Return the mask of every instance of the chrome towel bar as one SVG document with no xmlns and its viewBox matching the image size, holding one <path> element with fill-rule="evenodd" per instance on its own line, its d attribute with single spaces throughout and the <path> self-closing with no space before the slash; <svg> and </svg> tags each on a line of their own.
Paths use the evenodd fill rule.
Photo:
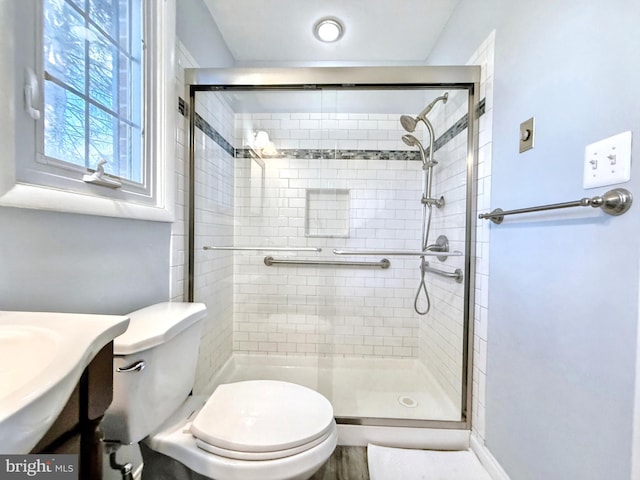
<svg viewBox="0 0 640 480">
<path fill-rule="evenodd" d="M 429 266 L 429 262 L 426 262 L 425 266 L 425 270 L 445 277 L 452 278 L 458 283 L 462 283 L 464 278 L 463 271 L 459 268 L 452 272 L 448 272 Z"/>
<path fill-rule="evenodd" d="M 276 259 L 271 256 L 265 256 L 264 261 L 265 265 L 269 266 L 280 265 L 294 265 L 317 266 L 343 266 L 366 267 L 378 267 L 384 269 L 390 268 L 390 262 L 388 259 L 384 258 L 378 262 L 363 262 L 341 261 L 326 261 L 320 260 L 316 261 L 306 260 L 290 260 Z"/>
<path fill-rule="evenodd" d="M 219 246 L 204 246 L 202 250 L 221 250 L 244 251 L 279 251 L 302 252 L 321 252 L 323 248 L 317 247 L 272 247 L 268 246 L 250 247 Z"/>
<path fill-rule="evenodd" d="M 589 206 L 596 208 L 600 208 L 607 214 L 616 216 L 624 213 L 629 210 L 632 203 L 632 195 L 628 190 L 621 188 L 616 188 L 607 192 L 601 196 L 595 196 L 591 198 L 586 197 L 576 201 L 544 205 L 540 206 L 504 211 L 498 207 L 489 213 L 479 214 L 478 219 L 489 219 L 496 224 L 500 224 L 504 220 L 504 216 L 525 213 L 541 211 L 574 207 Z"/>
</svg>

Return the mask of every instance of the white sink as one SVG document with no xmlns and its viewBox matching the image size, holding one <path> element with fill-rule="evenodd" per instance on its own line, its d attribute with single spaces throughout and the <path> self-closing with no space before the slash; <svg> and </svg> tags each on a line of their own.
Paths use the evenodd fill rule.
<svg viewBox="0 0 640 480">
<path fill-rule="evenodd" d="M 129 319 L 123 316 L 29 312 L 12 312 L 0 311 L 0 454 L 27 454 L 44 435 L 61 412 L 85 369 L 102 347 L 126 330 Z"/>
</svg>

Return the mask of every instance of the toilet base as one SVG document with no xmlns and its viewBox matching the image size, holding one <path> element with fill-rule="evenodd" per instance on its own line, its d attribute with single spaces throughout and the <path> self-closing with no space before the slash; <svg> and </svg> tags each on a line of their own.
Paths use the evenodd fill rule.
<svg viewBox="0 0 640 480">
<path fill-rule="evenodd" d="M 143 460 L 143 467 L 141 480 L 213 480 L 209 478 L 193 471 L 178 461 L 163 454 L 153 450 L 143 443 L 139 444 Z M 309 478 L 306 474 L 304 477 L 298 480 L 306 480 Z M 325 465 L 320 465 L 318 469 L 319 470 Z"/>
<path fill-rule="evenodd" d="M 211 480 L 193 471 L 178 461 L 163 454 L 153 450 L 143 443 L 139 444 L 143 460 L 142 480 Z"/>
</svg>

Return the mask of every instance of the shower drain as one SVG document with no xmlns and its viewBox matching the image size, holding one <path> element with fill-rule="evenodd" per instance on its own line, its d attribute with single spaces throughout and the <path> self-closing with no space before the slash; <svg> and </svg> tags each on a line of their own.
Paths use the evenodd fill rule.
<svg viewBox="0 0 640 480">
<path fill-rule="evenodd" d="M 413 397 L 405 395 L 401 395 L 403 396 L 398 397 L 398 402 L 403 406 L 409 408 L 414 408 L 418 406 L 418 401 L 413 398 Z"/>
</svg>

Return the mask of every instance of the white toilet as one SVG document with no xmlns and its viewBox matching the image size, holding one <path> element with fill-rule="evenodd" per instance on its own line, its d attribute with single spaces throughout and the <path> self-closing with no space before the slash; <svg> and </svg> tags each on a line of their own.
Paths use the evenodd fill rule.
<svg viewBox="0 0 640 480">
<path fill-rule="evenodd" d="M 267 380 L 247 381 L 220 385 L 210 397 L 189 396 L 194 380 L 203 318 L 207 315 L 204 304 L 171 302 L 154 305 L 131 313 L 129 329 L 114 341 L 114 397 L 102 423 L 105 441 L 122 444 L 141 443 L 142 451 L 158 454 L 155 458 L 179 462 L 181 468 L 189 472 L 184 478 L 209 478 L 217 480 L 307 480 L 327 461 L 337 443 L 337 431 L 331 404 L 325 397 L 311 389 L 292 383 Z M 143 478 L 154 457 L 146 453 Z"/>
</svg>

